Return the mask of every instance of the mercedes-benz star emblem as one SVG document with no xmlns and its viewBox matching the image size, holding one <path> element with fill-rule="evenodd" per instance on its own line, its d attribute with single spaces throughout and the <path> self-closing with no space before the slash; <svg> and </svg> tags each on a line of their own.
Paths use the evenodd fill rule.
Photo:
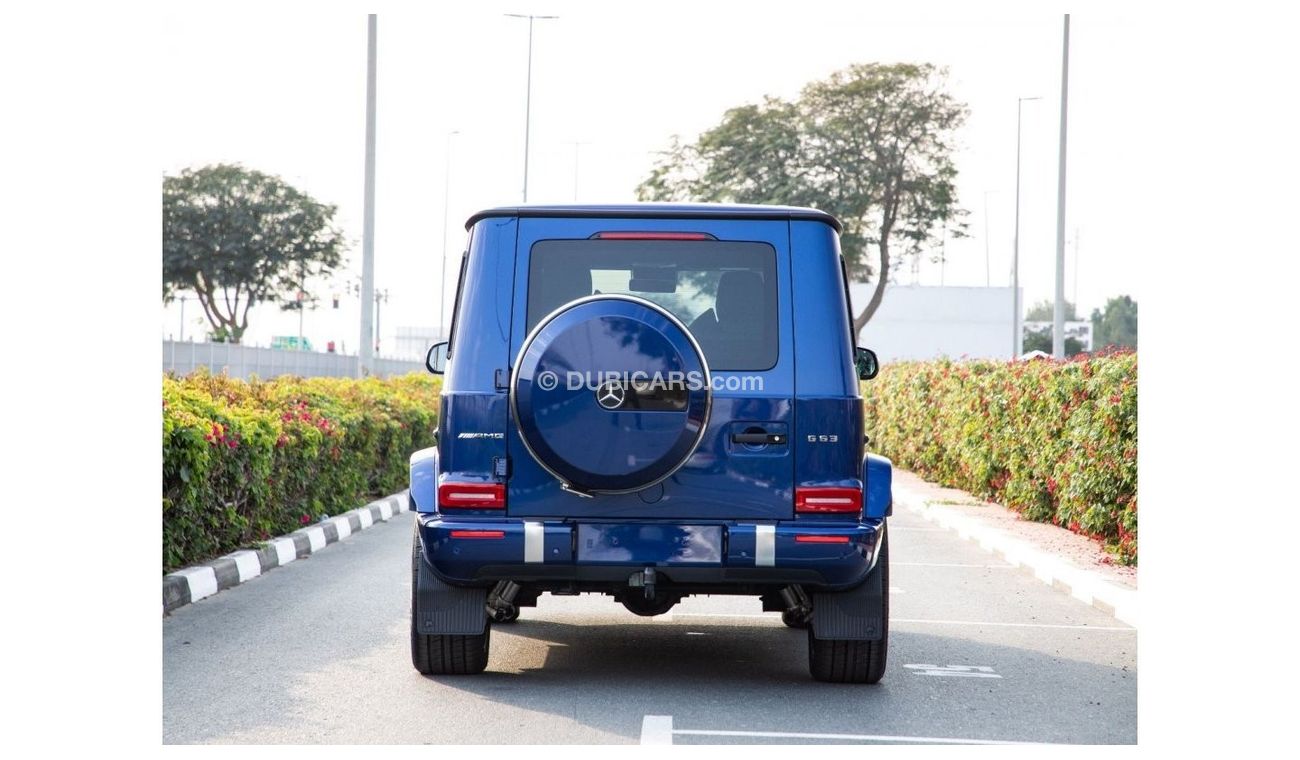
<svg viewBox="0 0 1300 760">
<path fill-rule="evenodd" d="M 597 403 L 603 408 L 609 410 L 613 410 L 622 406 L 625 400 L 626 395 L 626 391 L 621 383 L 615 381 L 611 381 L 604 384 L 597 389 L 596 394 Z"/>
</svg>

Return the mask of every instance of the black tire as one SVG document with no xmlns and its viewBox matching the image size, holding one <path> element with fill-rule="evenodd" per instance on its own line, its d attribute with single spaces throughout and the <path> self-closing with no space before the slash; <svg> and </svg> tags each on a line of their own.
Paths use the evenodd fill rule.
<svg viewBox="0 0 1300 760">
<path fill-rule="evenodd" d="M 811 675 L 818 681 L 840 683 L 878 683 L 884 675 L 887 660 L 889 618 L 889 598 L 888 533 L 883 538 L 877 569 L 880 573 L 883 591 L 882 604 L 883 628 L 881 638 L 873 641 L 818 639 L 814 637 L 812 627 L 808 629 L 809 661 Z"/>
<path fill-rule="evenodd" d="M 796 629 L 808 629 L 810 624 L 808 618 L 803 615 L 796 614 L 791 610 L 786 610 L 782 612 L 782 621 L 786 626 Z"/>
<path fill-rule="evenodd" d="M 414 540 L 412 564 L 412 589 L 410 630 L 412 663 L 417 671 L 425 675 L 466 674 L 477 674 L 485 669 L 488 661 L 490 642 L 490 624 L 486 624 L 482 635 L 427 635 L 419 633 L 416 626 L 417 614 L 417 588 L 419 564 L 422 560 L 418 535 Z"/>
</svg>

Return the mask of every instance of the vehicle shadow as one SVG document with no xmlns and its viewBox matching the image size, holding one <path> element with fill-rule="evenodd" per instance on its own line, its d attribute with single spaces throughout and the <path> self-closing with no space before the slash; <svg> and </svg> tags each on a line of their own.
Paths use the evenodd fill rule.
<svg viewBox="0 0 1300 760">
<path fill-rule="evenodd" d="M 1124 743 L 1136 741 L 1136 673 L 1130 668 L 1061 656 L 1055 642 L 1039 642 L 1023 647 L 992 644 L 985 639 L 914 632 L 894 626 L 886 678 L 876 686 L 813 682 L 807 670 L 807 633 L 771 624 L 583 624 L 523 619 L 514 625 L 493 628 L 493 655 L 486 672 L 472 677 L 428 676 L 426 680 L 513 707 L 565 716 L 597 730 L 638 739 L 641 715 L 672 715 L 678 728 L 887 735 L 1075 743 Z M 961 665 L 993 668 L 994 675 L 932 676 L 906 664 Z M 736 741 L 726 737 L 689 737 L 692 742 Z M 1115 635 L 1087 632 L 1088 637 Z M 501 742 L 517 741 L 506 734 Z"/>
</svg>

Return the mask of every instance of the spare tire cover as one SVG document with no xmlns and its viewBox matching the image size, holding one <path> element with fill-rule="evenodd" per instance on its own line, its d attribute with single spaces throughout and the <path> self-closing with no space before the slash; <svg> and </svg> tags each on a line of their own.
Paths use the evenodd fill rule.
<svg viewBox="0 0 1300 760">
<path fill-rule="evenodd" d="M 711 406 L 711 384 L 706 360 L 688 329 L 675 317 L 656 304 L 633 296 L 599 295 L 576 300 L 543 318 L 524 341 L 511 378 L 511 406 L 521 438 L 537 463 L 568 486 L 584 492 L 621 493 L 641 490 L 668 478 L 691 457 L 704 434 Z"/>
</svg>

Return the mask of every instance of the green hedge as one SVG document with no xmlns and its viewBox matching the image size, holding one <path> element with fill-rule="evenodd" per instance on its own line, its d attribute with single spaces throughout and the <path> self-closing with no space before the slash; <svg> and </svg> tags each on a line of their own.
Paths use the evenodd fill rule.
<svg viewBox="0 0 1300 760">
<path fill-rule="evenodd" d="M 163 377 L 163 565 L 166 570 L 183 566 L 278 535 L 321 518 L 357 507 L 371 498 L 398 491 L 407 486 L 409 453 L 432 444 L 437 418 L 439 383 L 435 377 L 415 375 L 391 379 L 284 378 L 248 382 L 199 372 L 185 378 Z"/>
<path fill-rule="evenodd" d="M 1103 541 L 1123 563 L 1137 563 L 1137 356 L 1130 352 L 1066 361 L 995 362 L 987 361 L 900 363 L 884 367 L 878 377 L 864 384 L 867 428 L 874 448 L 902 467 L 948 486 L 959 488 L 1015 509 L 1029 520 L 1049 521 Z"/>
</svg>

